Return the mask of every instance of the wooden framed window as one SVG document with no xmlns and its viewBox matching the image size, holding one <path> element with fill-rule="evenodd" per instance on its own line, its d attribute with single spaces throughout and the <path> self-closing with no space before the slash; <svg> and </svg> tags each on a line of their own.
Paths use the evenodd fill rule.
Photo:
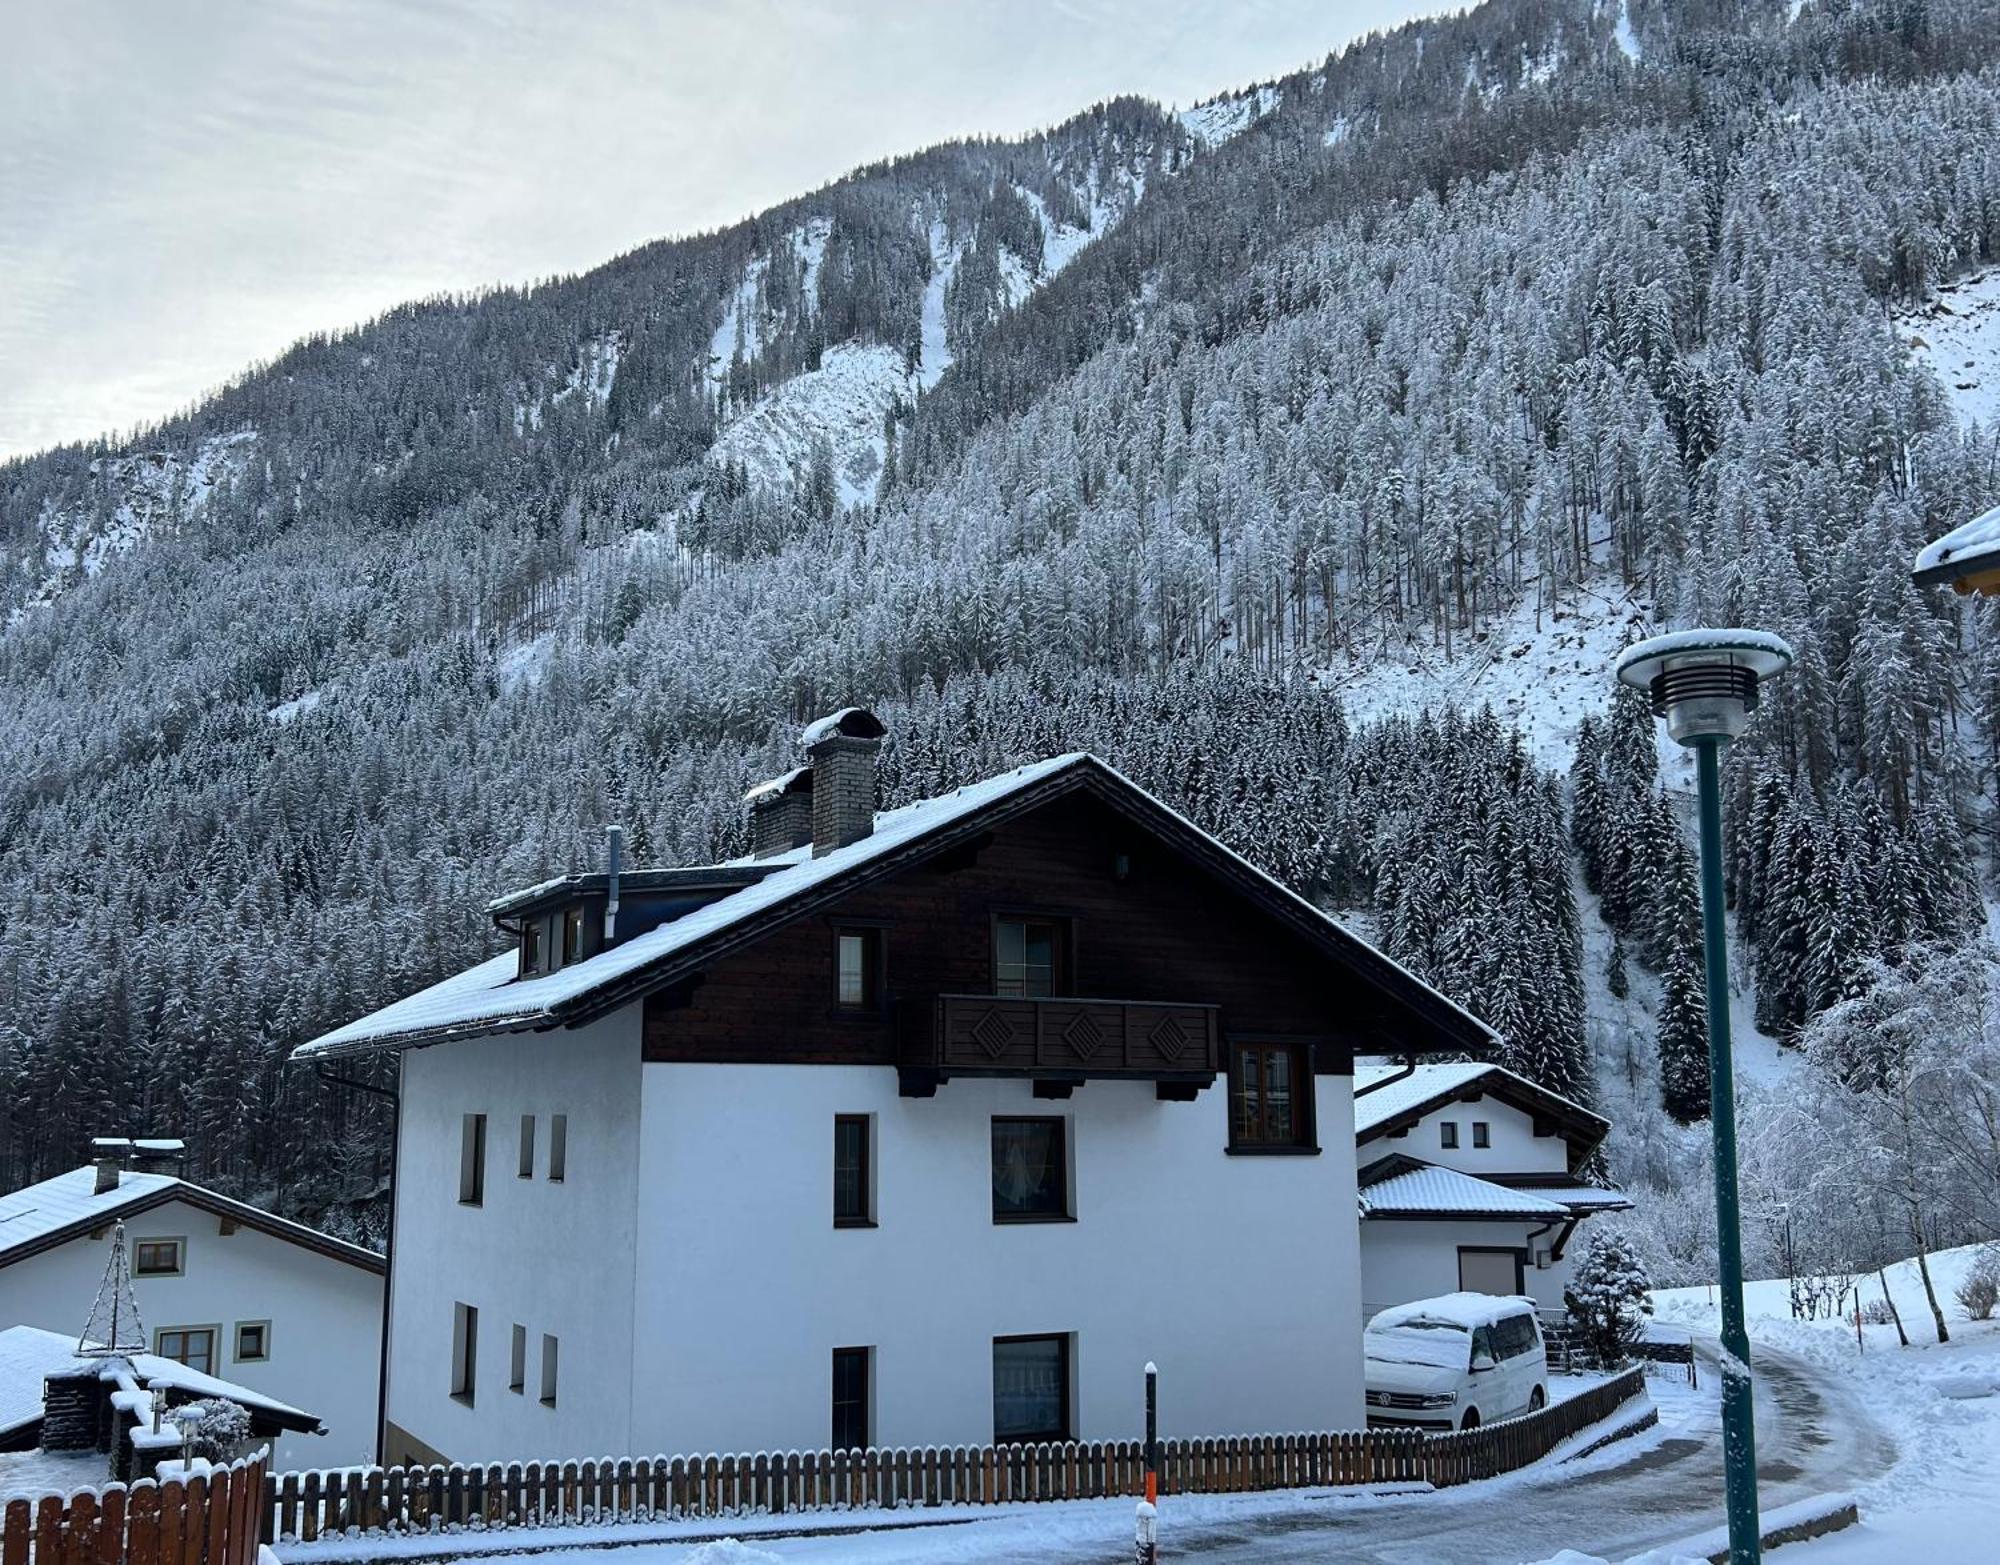
<svg viewBox="0 0 2000 1565">
<path fill-rule="evenodd" d="M 532 1179 L 534 1171 L 536 1132 L 536 1116 L 524 1113 L 520 1118 L 519 1142 L 517 1172 L 519 1179 Z"/>
<path fill-rule="evenodd" d="M 1487 1149 L 1491 1147 L 1490 1128 L 1489 1122 L 1474 1121 L 1472 1125 L 1472 1144 L 1475 1149 Z"/>
<path fill-rule="evenodd" d="M 1459 1127 L 1456 1121 L 1442 1121 L 1440 1125 L 1440 1145 L 1442 1149 L 1457 1149 L 1459 1145 Z"/>
<path fill-rule="evenodd" d="M 1067 986 L 1067 952 L 1068 928 L 1066 920 L 1047 917 L 1000 915 L 993 922 L 994 994 L 1009 997 L 1045 997 L 1062 993 Z"/>
<path fill-rule="evenodd" d="M 216 1371 L 216 1343 L 220 1330 L 219 1326 L 161 1328 L 155 1335 L 155 1352 L 160 1357 L 172 1360 L 200 1373 L 211 1374 Z"/>
<path fill-rule="evenodd" d="M 538 920 L 532 920 L 523 924 L 520 935 L 520 975 L 525 976 L 540 974 L 543 963 L 542 923 Z"/>
<path fill-rule="evenodd" d="M 558 1354 L 558 1339 L 554 1335 L 545 1333 L 542 1337 L 540 1371 L 540 1400 L 543 1406 L 554 1408 L 557 1400 Z"/>
<path fill-rule="evenodd" d="M 831 1449 L 835 1451 L 866 1449 L 871 1441 L 872 1349 L 867 1347 L 834 1348 L 832 1356 L 831 1399 Z"/>
<path fill-rule="evenodd" d="M 1298 1152 L 1316 1150 L 1313 1122 L 1313 1085 L 1309 1047 L 1300 1041 L 1240 1040 L 1232 1042 L 1230 1064 L 1231 1152 Z"/>
<path fill-rule="evenodd" d="M 269 1321 L 236 1322 L 234 1360 L 239 1363 L 267 1362 L 270 1357 L 271 1326 Z"/>
<path fill-rule="evenodd" d="M 1074 1438 L 1071 1387 L 1071 1338 L 1067 1334 L 997 1337 L 993 1343 L 994 1444 L 1063 1442 Z"/>
<path fill-rule="evenodd" d="M 509 1391 L 518 1394 L 523 1393 L 525 1388 L 527 1345 L 527 1331 L 524 1325 L 516 1323 L 512 1325 L 510 1348 Z"/>
<path fill-rule="evenodd" d="M 583 961 L 586 956 L 586 919 L 584 907 L 573 907 L 566 910 L 562 917 L 562 944 L 565 965 Z"/>
<path fill-rule="evenodd" d="M 872 1117 L 867 1115 L 842 1114 L 835 1117 L 833 1178 L 834 1194 L 834 1224 L 838 1228 L 875 1226 L 872 1180 Z"/>
<path fill-rule="evenodd" d="M 451 1373 L 451 1396 L 469 1406 L 475 1401 L 479 1310 L 475 1307 L 462 1303 L 454 1303 Z"/>
<path fill-rule="evenodd" d="M 136 1277 L 164 1277 L 185 1275 L 185 1240 L 177 1237 L 135 1240 L 132 1253 L 132 1274 Z"/>
<path fill-rule="evenodd" d="M 483 1204 L 486 1151 L 486 1116 L 482 1114 L 466 1114 L 462 1117 L 459 1203 L 478 1207 Z"/>
<path fill-rule="evenodd" d="M 882 931 L 876 928 L 841 927 L 834 931 L 835 1005 L 844 1011 L 873 1011 L 880 1008 L 882 987 Z"/>
<path fill-rule="evenodd" d="M 1037 1117 L 996 1116 L 992 1121 L 992 1214 L 994 1223 L 1065 1221 L 1073 1218 L 1070 1191 L 1066 1120 L 1059 1116 Z"/>
<path fill-rule="evenodd" d="M 566 1142 L 567 1118 L 566 1114 L 551 1115 L 547 1179 L 551 1182 L 563 1182 L 566 1175 Z"/>
</svg>

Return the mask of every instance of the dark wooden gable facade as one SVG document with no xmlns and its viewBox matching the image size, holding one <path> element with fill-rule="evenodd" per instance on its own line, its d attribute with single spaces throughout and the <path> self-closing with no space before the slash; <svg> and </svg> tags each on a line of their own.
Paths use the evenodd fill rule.
<svg viewBox="0 0 2000 1565">
<path fill-rule="evenodd" d="M 1026 1075 L 1054 1082 L 1125 1076 L 1193 1089 L 1215 1078 L 1228 1040 L 1267 1036 L 1308 1044 L 1317 1070 L 1346 1073 L 1355 1053 L 1412 1048 L 1396 1003 L 1243 890 L 1090 790 L 1071 791 L 832 900 L 645 1000 L 645 1057 L 650 1061 L 857 1063 L 900 1067 L 908 1090 L 926 1090 L 956 1075 Z M 1032 1001 L 999 995 L 995 964 L 996 923 L 1005 917 L 1046 921 L 1060 931 L 1053 998 Z M 861 935 L 874 968 L 865 1005 L 838 1004 L 836 950 L 842 932 Z"/>
</svg>

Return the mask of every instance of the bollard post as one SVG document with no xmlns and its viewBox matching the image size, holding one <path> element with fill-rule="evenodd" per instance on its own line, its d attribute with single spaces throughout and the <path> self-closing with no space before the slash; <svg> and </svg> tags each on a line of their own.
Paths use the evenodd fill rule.
<svg viewBox="0 0 2000 1565">
<path fill-rule="evenodd" d="M 1144 1452 L 1145 1471 L 1144 1496 L 1137 1508 L 1135 1559 L 1138 1565 L 1157 1565 L 1157 1517 L 1159 1457 L 1157 1423 L 1157 1366 L 1149 1361 L 1145 1366 L 1145 1406 L 1146 1428 Z"/>
</svg>

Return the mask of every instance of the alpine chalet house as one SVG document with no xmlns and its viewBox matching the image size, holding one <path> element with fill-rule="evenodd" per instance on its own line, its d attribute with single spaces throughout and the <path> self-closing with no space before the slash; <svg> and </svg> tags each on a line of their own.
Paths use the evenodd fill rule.
<svg viewBox="0 0 2000 1565">
<path fill-rule="evenodd" d="M 1351 1072 L 1355 1052 L 1464 1052 L 1492 1041 L 1482 1025 L 1094 757 L 1064 754 L 898 810 L 875 812 L 879 720 L 850 708 L 805 730 L 807 765 L 751 792 L 752 857 L 702 868 L 620 871 L 572 875 L 494 902 L 505 953 L 302 1047 L 304 1058 L 400 1051 L 401 1097 L 387 1374 L 386 1458 L 459 1461 L 1128 1437 L 1139 1423 L 1145 1361 L 1162 1367 L 1164 1428 L 1174 1436 L 1362 1426 L 1358 1223 L 1354 1180 Z"/>
<path fill-rule="evenodd" d="M 0 1197 L 0 1326 L 28 1325 L 66 1334 L 72 1345 L 106 1269 L 112 1231 L 122 1220 L 128 1237 L 132 1291 L 153 1353 L 204 1376 L 236 1382 L 280 1405 L 309 1408 L 325 1426 L 325 1439 L 294 1429 L 278 1436 L 274 1455 L 279 1465 L 345 1465 L 371 1458 L 376 1448 L 385 1260 L 373 1252 L 185 1180 L 177 1172 L 180 1142 L 100 1139 L 95 1162 Z"/>
<path fill-rule="evenodd" d="M 1365 1313 L 1458 1291 L 1530 1296 L 1545 1308 L 1561 1311 L 1571 1270 L 1569 1245 L 1579 1224 L 1597 1212 L 1631 1209 L 1623 1193 L 1595 1186 L 1581 1173 L 1611 1127 L 1606 1119 L 1496 1064 L 1462 1063 L 1359 1066 L 1354 1073 L 1354 1112 L 1361 1205 L 1362 1298 Z"/>
</svg>

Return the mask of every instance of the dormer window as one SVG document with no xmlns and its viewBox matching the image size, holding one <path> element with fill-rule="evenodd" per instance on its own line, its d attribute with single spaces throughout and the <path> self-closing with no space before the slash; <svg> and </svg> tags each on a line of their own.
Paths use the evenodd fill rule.
<svg viewBox="0 0 2000 1565">
<path fill-rule="evenodd" d="M 572 964 L 583 960 L 585 956 L 585 937 L 586 923 L 584 909 L 579 906 L 565 910 L 562 922 L 562 941 L 564 965 Z"/>
<path fill-rule="evenodd" d="M 531 920 L 522 926 L 520 934 L 520 975 L 527 976 L 538 974 L 542 969 L 543 963 L 542 940 L 542 926 L 539 920 Z"/>
</svg>

